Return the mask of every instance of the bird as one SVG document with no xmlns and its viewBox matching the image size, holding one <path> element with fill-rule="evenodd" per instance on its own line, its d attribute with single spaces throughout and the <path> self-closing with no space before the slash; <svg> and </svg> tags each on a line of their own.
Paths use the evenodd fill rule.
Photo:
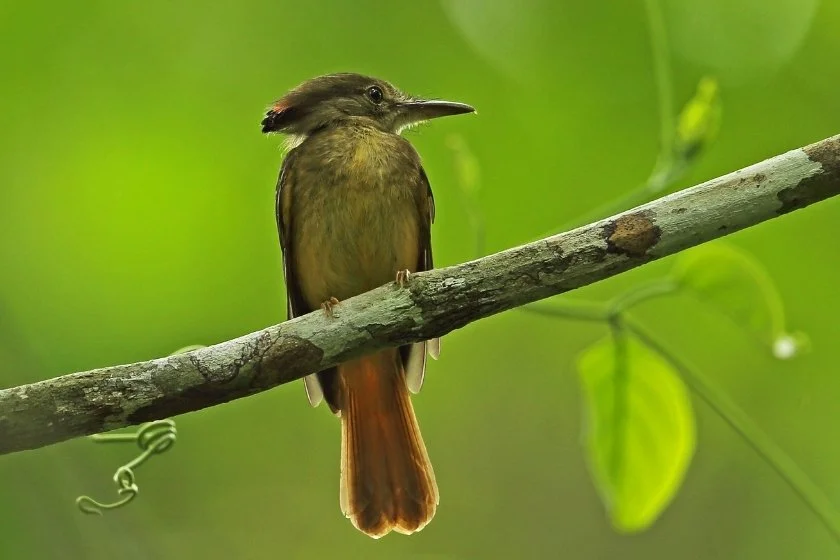
<svg viewBox="0 0 840 560">
<path fill-rule="evenodd" d="M 413 126 L 435 118 L 476 112 L 472 106 L 462 103 L 418 98 L 403 92 L 387 81 L 356 73 L 337 73 L 315 77 L 301 83 L 269 106 L 261 123 L 263 133 L 285 135 L 287 148 L 276 186 L 275 209 L 283 261 L 288 320 L 319 309 L 331 317 L 343 300 L 393 281 L 404 288 L 413 273 L 433 269 L 431 229 L 435 213 L 434 197 L 418 152 L 400 133 Z M 421 390 L 428 355 L 439 357 L 438 338 L 375 352 L 304 377 L 307 396 L 313 407 L 324 401 L 341 422 L 340 508 L 358 530 L 376 539 L 393 531 L 407 535 L 422 530 L 434 516 L 440 500 L 436 480 L 409 395 Z"/>
</svg>

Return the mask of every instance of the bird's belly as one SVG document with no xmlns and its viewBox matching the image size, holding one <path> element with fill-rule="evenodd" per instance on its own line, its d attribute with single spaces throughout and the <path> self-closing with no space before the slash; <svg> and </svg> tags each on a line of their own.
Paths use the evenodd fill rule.
<svg viewBox="0 0 840 560">
<path fill-rule="evenodd" d="M 345 188 L 333 186 L 320 192 L 319 196 L 301 197 L 303 202 L 295 218 L 298 222 L 295 247 L 295 268 L 303 298 L 311 310 L 333 297 L 343 300 L 394 280 L 397 270 L 416 270 L 419 256 L 419 223 L 416 208 L 409 193 L 397 187 L 383 188 Z"/>
</svg>

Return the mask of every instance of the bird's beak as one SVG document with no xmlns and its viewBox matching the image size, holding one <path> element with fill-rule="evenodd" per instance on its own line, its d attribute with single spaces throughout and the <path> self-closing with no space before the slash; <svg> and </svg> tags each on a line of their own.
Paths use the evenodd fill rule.
<svg viewBox="0 0 840 560">
<path fill-rule="evenodd" d="M 440 117 L 450 116 L 476 112 L 472 106 L 463 103 L 433 100 L 413 100 L 404 102 L 400 104 L 403 111 L 404 121 L 408 125 Z"/>
</svg>

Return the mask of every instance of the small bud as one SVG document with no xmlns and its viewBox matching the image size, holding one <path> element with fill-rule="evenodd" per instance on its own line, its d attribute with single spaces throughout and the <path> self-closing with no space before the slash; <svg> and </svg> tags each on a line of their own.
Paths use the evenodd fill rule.
<svg viewBox="0 0 840 560">
<path fill-rule="evenodd" d="M 774 357 L 780 360 L 787 360 L 798 356 L 807 351 L 810 347 L 809 341 L 805 333 L 783 333 L 777 336 L 773 342 L 772 347 L 772 352 Z"/>
<path fill-rule="evenodd" d="M 694 96 L 688 101 L 679 114 L 676 129 L 676 156 L 686 160 L 694 158 L 716 137 L 721 117 L 721 107 L 718 82 L 714 77 L 704 77 L 699 82 Z"/>
<path fill-rule="evenodd" d="M 773 354 L 777 359 L 784 360 L 792 358 L 797 354 L 797 347 L 796 342 L 790 335 L 782 335 L 775 340 L 773 344 Z"/>
</svg>

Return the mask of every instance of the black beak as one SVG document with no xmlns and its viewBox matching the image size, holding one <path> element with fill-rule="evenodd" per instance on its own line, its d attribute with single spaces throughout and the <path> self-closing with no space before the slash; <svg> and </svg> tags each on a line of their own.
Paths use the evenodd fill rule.
<svg viewBox="0 0 840 560">
<path fill-rule="evenodd" d="M 463 103 L 445 101 L 429 100 L 415 100 L 401 103 L 407 124 L 411 124 L 435 118 L 470 113 L 474 113 L 475 109 L 471 106 Z"/>
</svg>

